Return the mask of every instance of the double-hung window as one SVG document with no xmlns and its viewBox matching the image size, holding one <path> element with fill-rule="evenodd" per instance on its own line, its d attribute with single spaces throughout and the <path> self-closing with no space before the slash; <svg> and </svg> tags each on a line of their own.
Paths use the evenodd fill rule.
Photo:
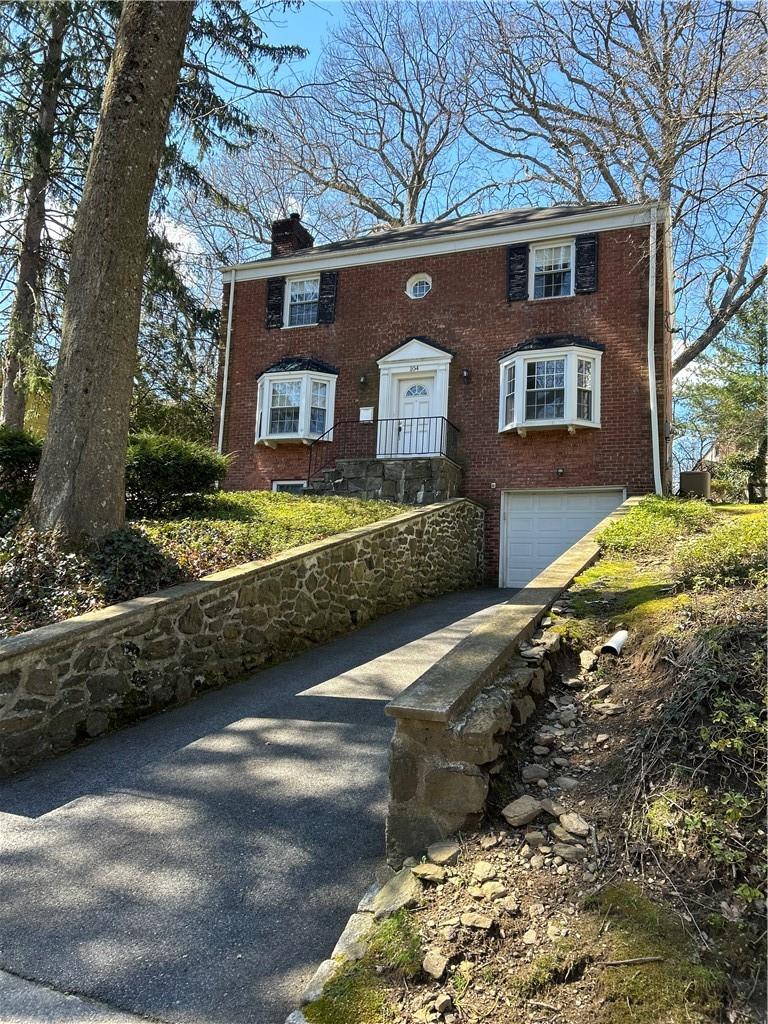
<svg viewBox="0 0 768 1024">
<path fill-rule="evenodd" d="M 570 428 L 600 426 L 600 379 L 601 349 L 583 338 L 583 347 L 568 344 L 559 349 L 551 345 L 539 349 L 525 345 L 500 359 L 499 430 L 524 432 L 531 428 L 566 426 Z"/>
<path fill-rule="evenodd" d="M 286 282 L 284 323 L 289 327 L 313 325 L 318 322 L 320 278 L 316 276 L 302 279 L 290 279 Z"/>
<path fill-rule="evenodd" d="M 565 357 L 526 361 L 525 420 L 529 422 L 544 420 L 550 421 L 563 419 L 565 415 L 565 371 L 566 361 Z"/>
<path fill-rule="evenodd" d="M 260 377 L 258 387 L 256 441 L 268 444 L 279 441 L 302 441 L 307 443 L 320 437 L 330 440 L 333 421 L 336 375 L 305 371 L 289 372 L 266 372 Z"/>
<path fill-rule="evenodd" d="M 564 297 L 573 295 L 574 265 L 574 242 L 569 242 L 539 246 L 533 246 L 531 256 L 531 284 L 529 292 L 533 299 Z"/>
</svg>

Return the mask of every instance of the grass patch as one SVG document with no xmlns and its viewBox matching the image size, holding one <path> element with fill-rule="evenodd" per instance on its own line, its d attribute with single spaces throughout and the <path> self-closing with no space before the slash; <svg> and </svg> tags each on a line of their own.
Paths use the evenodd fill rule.
<svg viewBox="0 0 768 1024">
<path fill-rule="evenodd" d="M 605 631 L 605 620 L 615 620 L 639 630 L 650 629 L 680 600 L 676 595 L 670 595 L 669 591 L 673 584 L 670 574 L 664 569 L 657 566 L 643 566 L 633 560 L 604 558 L 576 578 L 570 593 L 573 606 L 573 614 L 563 619 L 554 618 L 554 626 L 566 641 L 577 647 L 591 647 Z"/>
<path fill-rule="evenodd" d="M 389 1005 L 386 986 L 383 979 L 375 974 L 367 964 L 359 962 L 345 968 L 328 984 L 322 997 L 303 1008 L 304 1017 L 312 1024 L 387 1024 L 395 1019 Z"/>
<path fill-rule="evenodd" d="M 718 512 L 702 500 L 684 499 L 651 495 L 644 498 L 640 503 L 610 525 L 598 535 L 598 543 L 605 551 L 638 554 L 661 554 L 671 549 L 675 543 L 692 534 L 706 531 L 716 524 Z"/>
<path fill-rule="evenodd" d="M 741 583 L 757 584 L 766 577 L 766 545 L 768 529 L 768 521 L 764 506 L 761 513 L 750 515 L 744 514 L 719 525 L 704 535 L 681 545 L 674 558 L 674 568 L 681 582 L 696 589 L 709 589 L 720 586 L 731 586 Z"/>
<path fill-rule="evenodd" d="M 566 983 L 580 978 L 593 957 L 581 947 L 578 951 L 571 945 L 561 943 L 551 952 L 538 956 L 530 966 L 520 971 L 512 980 L 510 986 L 510 993 L 522 1000 L 531 998 L 555 985 Z"/>
<path fill-rule="evenodd" d="M 638 1024 L 684 1024 L 719 1021 L 722 1008 L 726 979 L 721 970 L 702 965 L 696 947 L 676 916 L 651 901 L 633 884 L 626 883 L 603 889 L 587 906 L 596 913 L 595 922 L 607 921 L 610 928 L 602 941 L 605 960 L 617 960 L 660 955 L 662 962 L 599 969 L 598 986 L 604 1001 L 599 1024 L 624 1024 L 629 1019 Z"/>
<path fill-rule="evenodd" d="M 377 926 L 371 936 L 365 957 L 360 961 L 346 965 L 326 987 L 322 997 L 304 1008 L 303 1012 L 310 1024 L 387 1024 L 395 1019 L 388 994 L 393 985 L 418 974 L 421 970 L 422 954 L 419 934 L 413 914 L 406 910 L 401 910 Z"/>
</svg>

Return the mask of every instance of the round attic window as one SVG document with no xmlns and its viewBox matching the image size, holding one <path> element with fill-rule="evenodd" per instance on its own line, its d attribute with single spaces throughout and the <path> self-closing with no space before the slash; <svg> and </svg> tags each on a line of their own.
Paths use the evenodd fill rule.
<svg viewBox="0 0 768 1024">
<path fill-rule="evenodd" d="M 426 274 L 419 274 L 411 276 L 408 281 L 406 287 L 406 294 L 413 299 L 419 299 L 423 298 L 431 291 L 432 285 L 432 280 L 430 276 Z"/>
</svg>

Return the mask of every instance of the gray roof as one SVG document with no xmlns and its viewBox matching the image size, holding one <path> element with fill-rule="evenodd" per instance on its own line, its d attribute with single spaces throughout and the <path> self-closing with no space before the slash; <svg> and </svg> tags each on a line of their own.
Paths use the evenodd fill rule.
<svg viewBox="0 0 768 1024">
<path fill-rule="evenodd" d="M 557 349 L 567 347 L 578 347 L 602 351 L 606 350 L 604 344 L 585 337 L 568 334 L 537 335 L 518 343 L 502 352 L 498 359 L 500 360 L 516 352 L 534 350 Z"/>
<path fill-rule="evenodd" d="M 541 208 L 526 207 L 499 211 L 493 213 L 427 222 L 379 232 L 375 231 L 349 239 L 299 250 L 293 253 L 258 260 L 253 263 L 266 263 L 273 259 L 285 260 L 305 258 L 309 254 L 328 254 L 353 252 L 391 244 L 430 239 L 439 239 L 454 235 L 485 231 L 512 225 L 545 221 L 572 216 L 581 212 L 590 213 L 613 209 L 626 204 L 608 203 L 563 205 Z"/>
<path fill-rule="evenodd" d="M 339 375 L 339 369 L 317 358 L 295 356 L 297 357 L 285 357 L 267 367 L 259 376 L 268 373 L 283 372 L 308 371 L 335 375 Z"/>
</svg>

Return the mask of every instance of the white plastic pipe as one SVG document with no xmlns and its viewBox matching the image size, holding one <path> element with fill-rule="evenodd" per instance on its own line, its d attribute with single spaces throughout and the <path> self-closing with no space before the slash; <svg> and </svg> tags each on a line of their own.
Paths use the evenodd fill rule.
<svg viewBox="0 0 768 1024">
<path fill-rule="evenodd" d="M 613 635 L 601 648 L 601 654 L 609 654 L 615 656 L 619 656 L 624 645 L 629 636 L 628 631 L 624 630 L 620 630 Z"/>
</svg>

